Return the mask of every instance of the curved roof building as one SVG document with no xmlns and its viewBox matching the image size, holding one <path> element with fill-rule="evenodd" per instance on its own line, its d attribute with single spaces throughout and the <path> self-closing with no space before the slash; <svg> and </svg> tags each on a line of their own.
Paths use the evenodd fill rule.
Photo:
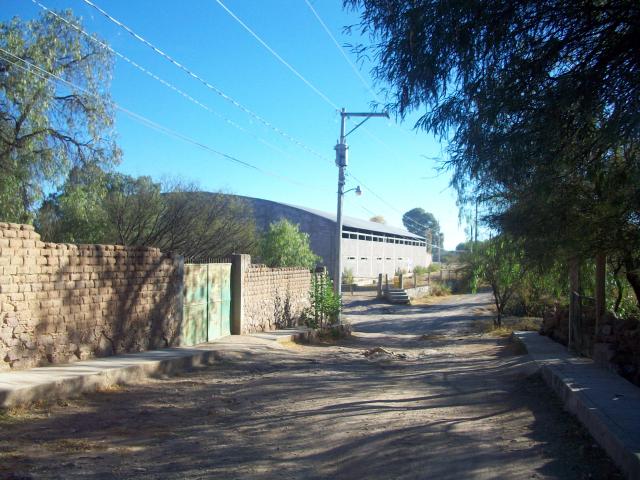
<svg viewBox="0 0 640 480">
<path fill-rule="evenodd" d="M 351 217 L 345 216 L 343 220 L 342 239 L 342 265 L 345 270 L 350 269 L 355 277 L 376 278 L 380 273 L 393 275 L 399 269 L 410 273 L 415 266 L 428 266 L 431 262 L 431 255 L 427 252 L 425 238 L 414 234 L 405 229 Z M 336 214 L 252 197 L 236 196 L 252 205 L 257 228 L 264 231 L 273 222 L 284 219 L 299 225 L 300 230 L 309 235 L 311 247 L 316 254 L 320 256 L 332 275 L 335 262 L 335 250 Z"/>
</svg>

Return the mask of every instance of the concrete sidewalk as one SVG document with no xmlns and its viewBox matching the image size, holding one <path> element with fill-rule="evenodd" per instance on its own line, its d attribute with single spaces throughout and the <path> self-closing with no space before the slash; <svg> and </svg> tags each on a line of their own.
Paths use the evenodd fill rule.
<svg viewBox="0 0 640 480">
<path fill-rule="evenodd" d="M 304 328 L 225 337 L 213 342 L 191 347 L 181 347 L 104 357 L 67 364 L 53 365 L 26 370 L 12 371 L 0 373 L 0 407 L 10 407 L 42 400 L 51 400 L 73 396 L 83 392 L 93 391 L 116 384 L 134 383 L 148 376 L 175 373 L 231 357 L 233 352 L 245 353 L 249 354 L 260 349 L 277 347 L 280 342 L 308 340 L 312 331 Z"/>
<path fill-rule="evenodd" d="M 525 345 L 528 353 L 539 369 L 545 380 L 563 401 L 567 410 L 576 415 L 596 440 L 606 451 L 623 472 L 631 479 L 640 480 L 640 389 L 613 372 L 595 365 L 592 360 L 573 356 L 568 353 L 565 347 L 536 332 L 515 332 L 514 337 Z"/>
</svg>

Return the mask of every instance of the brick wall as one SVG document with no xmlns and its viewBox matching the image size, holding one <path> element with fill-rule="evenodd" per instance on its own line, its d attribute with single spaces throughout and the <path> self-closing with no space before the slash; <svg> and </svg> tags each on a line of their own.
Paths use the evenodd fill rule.
<svg viewBox="0 0 640 480">
<path fill-rule="evenodd" d="M 178 343 L 182 313 L 182 261 L 180 257 L 164 254 L 153 248 L 136 248 L 107 245 L 80 245 L 44 243 L 30 225 L 0 223 L 0 369 L 17 369 L 107 355 L 170 346 Z"/>
<path fill-rule="evenodd" d="M 311 284 L 311 274 L 307 269 L 289 268 L 269 268 L 263 265 L 251 265 L 244 271 L 243 288 L 243 309 L 242 334 L 276 329 L 279 323 L 297 324 L 303 309 L 309 305 L 309 292 Z"/>
</svg>

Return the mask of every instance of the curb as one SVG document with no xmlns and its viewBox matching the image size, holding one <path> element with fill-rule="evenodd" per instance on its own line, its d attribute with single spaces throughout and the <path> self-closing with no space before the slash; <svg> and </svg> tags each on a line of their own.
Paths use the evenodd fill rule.
<svg viewBox="0 0 640 480">
<path fill-rule="evenodd" d="M 313 329 L 303 328 L 305 329 L 285 329 L 273 331 L 250 334 L 251 337 L 259 338 L 265 340 L 272 341 L 279 344 L 290 342 L 302 342 L 300 343 L 310 342 L 315 337 L 316 333 Z"/>
<path fill-rule="evenodd" d="M 66 398 L 82 393 L 91 392 L 118 384 L 129 384 L 139 382 L 147 377 L 162 375 L 171 375 L 203 365 L 209 365 L 224 358 L 224 352 L 217 350 L 168 349 L 166 350 L 144 352 L 144 357 L 131 354 L 102 358 L 88 362 L 78 362 L 68 365 L 60 366 L 42 367 L 16 373 L 16 380 L 13 385 L 9 384 L 9 388 L 3 388 L 5 384 L 0 384 L 0 407 L 5 408 L 28 404 L 40 400 L 54 400 Z M 51 381 L 43 381 L 43 377 L 51 377 Z M 61 374 L 60 378 L 54 375 Z"/>
<path fill-rule="evenodd" d="M 583 425 L 629 479 L 640 480 L 640 416 L 638 412 L 640 408 L 640 389 L 616 374 L 595 365 L 591 360 L 572 356 L 566 353 L 564 347 L 536 332 L 513 332 L 512 339 L 522 344 L 545 381 L 562 401 L 566 410 L 575 415 Z M 625 409 L 628 414 L 624 419 Z"/>
<path fill-rule="evenodd" d="M 164 375 L 172 375 L 201 366 L 209 365 L 228 358 L 236 358 L 240 348 L 232 343 L 222 342 L 203 344 L 197 347 L 180 347 L 103 357 L 67 364 L 53 365 L 25 370 L 4 372 L 0 373 L 0 408 L 8 408 L 31 403 L 42 400 L 51 401 L 75 396 L 81 393 L 92 392 L 118 384 L 134 384 L 148 377 Z M 246 335 L 247 339 L 254 338 L 280 343 L 290 341 L 309 341 L 314 331 L 293 329 Z M 255 347 L 266 344 L 256 342 Z"/>
</svg>

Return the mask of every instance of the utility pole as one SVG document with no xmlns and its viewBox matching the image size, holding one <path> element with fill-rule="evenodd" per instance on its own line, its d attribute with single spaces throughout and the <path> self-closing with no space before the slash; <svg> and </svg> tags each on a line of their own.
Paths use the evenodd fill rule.
<svg viewBox="0 0 640 480">
<path fill-rule="evenodd" d="M 373 117 L 382 117 L 389 118 L 388 113 L 367 112 L 367 113 L 346 112 L 345 107 L 340 111 L 341 117 L 340 137 L 335 147 L 336 153 L 336 158 L 335 162 L 339 169 L 337 201 L 336 238 L 336 252 L 334 278 L 334 288 L 337 294 L 341 295 L 342 269 L 342 261 L 341 248 L 343 217 L 342 209 L 345 181 L 345 170 L 348 164 L 348 146 L 346 143 L 346 137 L 369 119 Z M 346 120 L 351 117 L 364 117 L 364 119 L 346 134 Z"/>
</svg>

